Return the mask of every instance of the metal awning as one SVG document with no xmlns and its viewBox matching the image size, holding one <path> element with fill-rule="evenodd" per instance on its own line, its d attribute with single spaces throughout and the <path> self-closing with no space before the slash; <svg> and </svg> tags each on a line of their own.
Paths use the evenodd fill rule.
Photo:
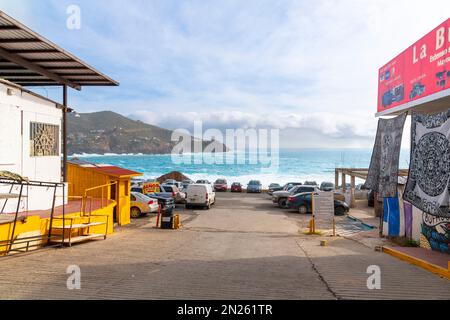
<svg viewBox="0 0 450 320">
<path fill-rule="evenodd" d="M 101 73 L 93 68 L 70 53 L 64 50 L 6 14 L 0 10 L 0 77 L 18 85 L 25 86 L 59 86 L 64 85 L 81 91 L 81 86 L 119 86 L 118 82 Z"/>
</svg>

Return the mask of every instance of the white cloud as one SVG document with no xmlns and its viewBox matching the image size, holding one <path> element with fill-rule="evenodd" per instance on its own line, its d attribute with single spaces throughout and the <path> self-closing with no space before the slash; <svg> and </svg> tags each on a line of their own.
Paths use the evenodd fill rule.
<svg viewBox="0 0 450 320">
<path fill-rule="evenodd" d="M 376 124 L 370 119 L 362 117 L 358 121 L 354 122 L 354 117 L 342 114 L 339 115 L 328 112 L 296 113 L 290 113 L 285 111 L 269 113 L 255 113 L 224 111 L 203 113 L 193 112 L 185 112 L 163 113 L 147 111 L 138 111 L 129 116 L 134 119 L 139 119 L 147 123 L 154 125 L 172 129 L 183 129 L 192 130 L 195 121 L 202 121 L 204 129 L 215 128 L 221 130 L 241 128 L 246 129 L 250 128 L 279 129 L 283 130 L 288 129 L 297 129 L 310 130 L 321 133 L 324 137 L 335 138 L 357 138 L 370 139 L 376 130 Z"/>
<path fill-rule="evenodd" d="M 308 144 L 335 146 L 336 139 L 346 140 L 350 146 L 355 138 L 360 145 L 371 146 L 376 127 L 377 75 L 380 67 L 447 18 L 450 11 L 450 0 L 366 0 L 326 0 L 304 1 L 273 0 L 261 1 L 135 1 L 115 0 L 107 2 L 78 1 L 83 13 L 83 28 L 76 37 L 63 28 L 49 28 L 45 34 L 62 40 L 71 50 L 93 59 L 92 64 L 100 64 L 104 73 L 111 74 L 121 82 L 121 88 L 94 89 L 73 95 L 73 106 L 79 111 L 109 109 L 125 114 L 138 115 L 150 123 L 173 128 L 189 127 L 193 119 L 202 119 L 209 127 L 264 126 L 313 131 L 317 133 Z M 46 1 L 54 11 L 64 13 L 63 9 L 70 1 Z M 16 6 L 17 12 L 26 17 L 24 5 L 34 2 L 21 0 Z M 299 147 L 304 146 L 305 141 L 299 140 Z M 13 14 L 14 6 L 10 5 Z"/>
</svg>

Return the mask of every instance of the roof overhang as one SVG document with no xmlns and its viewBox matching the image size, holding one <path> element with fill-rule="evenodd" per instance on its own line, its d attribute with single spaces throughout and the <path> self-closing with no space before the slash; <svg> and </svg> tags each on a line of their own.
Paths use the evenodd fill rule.
<svg viewBox="0 0 450 320">
<path fill-rule="evenodd" d="M 13 83 L 23 86 L 58 86 L 65 85 L 80 91 L 82 86 L 119 86 L 118 82 L 96 70 L 70 53 L 62 49 L 56 45 L 6 14 L 0 10 L 0 77 Z"/>
</svg>

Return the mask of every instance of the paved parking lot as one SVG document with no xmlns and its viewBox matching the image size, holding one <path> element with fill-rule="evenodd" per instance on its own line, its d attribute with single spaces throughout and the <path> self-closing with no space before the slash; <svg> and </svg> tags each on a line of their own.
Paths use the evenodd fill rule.
<svg viewBox="0 0 450 320">
<path fill-rule="evenodd" d="M 329 247 L 319 247 L 320 237 L 305 236 L 300 230 L 306 227 L 310 217 L 288 212 L 274 207 L 267 195 L 235 195 L 229 194 L 218 194 L 217 203 L 212 210 L 177 210 L 182 216 L 184 227 L 179 232 L 154 229 L 155 217 L 139 220 L 133 227 L 124 228 L 106 240 L 88 243 L 64 249 L 41 251 L 29 255 L 4 258 L 0 260 L 0 299 L 223 299 L 367 299 L 371 298 L 450 299 L 450 282 L 385 254 L 378 253 L 354 241 L 341 238 L 329 239 Z M 81 270 L 81 290 L 68 290 L 66 269 L 71 265 L 78 265 Z M 368 290 L 367 285 L 367 268 L 372 265 L 380 266 L 381 272 L 381 290 Z"/>
</svg>

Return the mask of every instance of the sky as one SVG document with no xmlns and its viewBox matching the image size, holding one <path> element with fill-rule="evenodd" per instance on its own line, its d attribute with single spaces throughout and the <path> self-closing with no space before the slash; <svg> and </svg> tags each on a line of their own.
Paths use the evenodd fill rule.
<svg viewBox="0 0 450 320">
<path fill-rule="evenodd" d="M 450 1 L 446 0 L 303 0 L 250 0 L 244 1 L 216 0 L 91 0 L 87 1 L 43 0 L 0 0 L 0 9 L 119 82 L 120 87 L 84 88 L 80 93 L 71 89 L 69 104 L 79 113 L 109 110 L 155 125 L 171 129 L 192 129 L 194 120 L 202 120 L 204 128 L 230 129 L 241 128 L 280 129 L 281 146 L 287 148 L 369 148 L 373 146 L 377 123 L 376 114 L 378 69 L 449 17 Z M 78 31 L 67 28 L 67 8 L 71 5 L 78 5 L 81 11 L 81 27 Z M 60 101 L 60 90 L 53 88 L 36 88 L 39 93 Z"/>
</svg>

